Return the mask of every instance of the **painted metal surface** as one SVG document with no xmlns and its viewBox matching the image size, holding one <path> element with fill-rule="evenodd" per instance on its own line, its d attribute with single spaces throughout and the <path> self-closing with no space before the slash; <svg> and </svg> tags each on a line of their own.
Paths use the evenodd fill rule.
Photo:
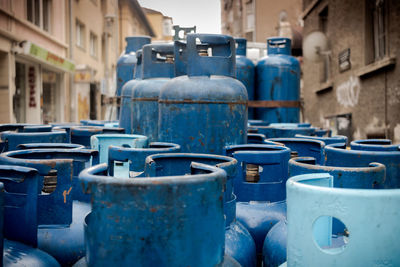
<svg viewBox="0 0 400 267">
<path fill-rule="evenodd" d="M 275 37 L 267 38 L 267 48 L 268 56 L 258 61 L 256 68 L 256 75 L 257 79 L 256 84 L 256 99 L 260 101 L 299 101 L 300 97 L 300 68 L 299 61 L 295 58 L 290 56 L 291 42 L 290 38 Z M 276 108 L 264 108 L 256 110 L 256 118 L 272 123 L 279 122 L 299 122 L 299 107 L 278 107 Z"/>
<path fill-rule="evenodd" d="M 74 127 L 80 126 L 80 124 L 74 123 L 67 123 L 63 124 L 52 124 L 53 126 L 53 131 L 65 131 L 67 135 L 67 138 L 66 143 L 71 143 L 71 128 Z"/>
<path fill-rule="evenodd" d="M 149 156 L 146 160 L 147 163 L 145 169 L 144 176 L 153 176 L 161 173 L 164 175 L 170 175 L 178 169 L 182 170 L 182 174 L 190 172 L 190 166 L 191 162 L 195 162 L 209 165 L 213 165 L 224 170 L 227 175 L 227 179 L 223 197 L 224 201 L 225 226 L 226 230 L 225 235 L 225 254 L 231 256 L 243 266 L 255 266 L 256 262 L 255 245 L 251 236 L 247 229 L 236 220 L 236 197 L 233 192 L 233 182 L 237 169 L 237 162 L 234 158 L 223 156 L 206 154 L 174 153 L 169 154 L 158 154 Z"/>
<path fill-rule="evenodd" d="M 114 145 L 129 148 L 142 148 L 148 146 L 148 139 L 146 136 L 140 135 L 116 134 L 100 134 L 91 136 L 91 149 L 99 151 L 99 163 L 108 163 L 108 148 L 112 145 Z"/>
<path fill-rule="evenodd" d="M 18 145 L 22 144 L 31 143 L 67 143 L 67 134 L 64 132 L 60 132 L 56 131 L 52 132 L 14 132 L 8 131 L 1 133 L 1 138 L 5 143 L 5 148 L 4 146 L 5 151 L 12 151 L 17 149 Z"/>
<path fill-rule="evenodd" d="M 368 167 L 338 167 L 317 165 L 315 158 L 309 157 L 297 157 L 289 160 L 289 177 L 305 174 L 316 173 L 329 173 L 333 178 L 333 187 L 340 188 L 374 189 L 383 188 L 385 181 L 385 165 L 378 163 L 370 163 Z M 281 222 L 278 226 L 274 226 L 268 234 L 264 243 L 263 253 L 264 263 L 268 266 L 277 266 L 286 261 L 287 224 L 286 222 Z M 345 234 L 345 227 L 342 222 L 336 219 L 332 219 L 332 242 L 339 244 L 343 244 L 343 237 Z"/>
<path fill-rule="evenodd" d="M 16 166 L 1 165 L 0 168 L 0 207 L 1 217 L 0 222 L 1 233 L 0 237 L 1 259 L 2 266 L 59 266 L 58 262 L 51 256 L 37 248 L 37 235 L 38 231 L 37 210 L 37 205 L 39 189 L 39 176 L 36 169 Z M 6 239 L 3 239 L 3 232 Z"/>
<path fill-rule="evenodd" d="M 140 148 L 129 148 L 118 146 L 109 146 L 109 152 L 108 157 L 109 175 L 112 176 L 122 178 L 130 178 L 142 175 L 144 170 L 146 157 L 154 154 L 165 153 L 175 153 L 180 152 L 180 146 L 176 144 L 170 143 L 155 142 L 151 142 L 148 146 Z M 119 168 L 113 168 L 116 164 Z"/>
<path fill-rule="evenodd" d="M 398 146 L 396 151 L 391 150 L 387 150 L 379 151 L 377 149 L 371 150 L 362 150 L 346 149 L 345 144 L 333 144 L 325 147 L 326 161 L 326 166 L 351 167 L 367 167 L 372 162 L 378 162 L 384 164 L 386 167 L 386 180 L 383 188 L 400 188 L 400 149 Z M 362 146 L 366 149 L 369 145 Z"/>
<path fill-rule="evenodd" d="M 247 144 L 262 144 L 266 138 L 266 136 L 262 134 L 252 133 L 248 133 L 247 136 Z"/>
<path fill-rule="evenodd" d="M 134 73 L 134 78 L 126 82 L 122 88 L 121 99 L 121 107 L 119 119 L 119 126 L 125 129 L 126 134 L 133 134 L 132 123 L 133 108 L 132 97 L 132 93 L 133 89 L 142 78 L 142 48 L 136 52 L 137 61 Z"/>
<path fill-rule="evenodd" d="M 172 79 L 162 88 L 159 99 L 159 140 L 163 142 L 173 142 L 181 145 L 182 152 L 189 152 L 223 154 L 223 147 L 227 145 L 242 144 L 247 143 L 247 94 L 246 89 L 242 83 L 233 78 L 235 74 L 235 45 L 232 37 L 223 35 L 197 34 L 189 34 L 187 38 L 187 75 L 180 76 Z M 212 56 L 201 56 L 198 52 L 198 48 L 202 51 L 207 51 L 208 48 L 212 49 Z M 196 40 L 199 40 L 201 44 L 196 45 Z M 179 57 L 175 57 L 175 62 L 179 61 Z"/>
<path fill-rule="evenodd" d="M 286 147 L 290 148 L 291 152 L 291 157 L 314 157 L 318 165 L 323 165 L 325 160 L 324 149 L 325 145 L 324 142 L 318 140 L 298 138 L 272 138 L 268 140 L 284 144 Z"/>
<path fill-rule="evenodd" d="M 91 136 L 101 134 L 123 134 L 125 130 L 123 128 L 113 127 L 109 127 L 89 126 L 77 126 L 79 127 L 75 127 L 71 128 L 71 143 L 77 144 L 81 144 L 87 148 L 91 147 L 90 139 L 91 141 Z"/>
<path fill-rule="evenodd" d="M 38 231 L 38 244 L 39 248 L 54 256 L 62 265 L 71 265 L 84 256 L 85 252 L 83 229 L 83 220 L 85 215 L 90 211 L 89 196 L 84 194 L 77 180 L 77 176 L 85 167 L 89 167 L 91 163 L 98 164 L 98 152 L 93 150 L 80 149 L 34 149 L 32 150 L 23 150 L 7 152 L 0 155 L 0 163 L 32 167 L 37 169 L 39 173 L 41 185 L 44 185 L 43 193 L 39 194 L 37 210 L 39 230 Z"/>
<path fill-rule="evenodd" d="M 150 177 L 130 179 L 123 179 L 106 176 L 107 170 L 107 164 L 101 164 L 84 170 L 79 177 L 83 184 L 86 191 L 92 194 L 92 211 L 86 218 L 85 236 L 87 247 L 86 261 L 89 266 L 108 266 L 117 264 L 123 266 L 135 265 L 140 266 L 215 266 L 223 263 L 225 223 L 223 212 L 223 189 L 226 177 L 226 172 L 219 168 L 199 163 L 192 163 L 188 169 L 189 173 L 180 168 L 164 168 L 155 170 L 149 156 L 147 161 L 148 167 L 153 170 Z"/>
<path fill-rule="evenodd" d="M 158 103 L 160 92 L 164 85 L 170 81 L 170 79 L 174 77 L 174 47 L 172 43 L 166 44 L 151 44 L 143 46 L 142 67 L 142 80 L 138 81 L 132 92 L 132 133 L 148 136 L 150 141 L 158 141 L 158 120 L 159 112 Z"/>
<path fill-rule="evenodd" d="M 27 125 L 18 131 L 23 132 L 51 132 L 52 130 L 52 125 Z"/>
<path fill-rule="evenodd" d="M 254 100 L 255 90 L 255 66 L 253 62 L 249 59 L 246 56 L 247 40 L 244 38 L 235 38 L 236 46 L 237 44 L 236 51 L 236 78 L 244 84 L 247 90 L 248 100 Z M 254 116 L 254 108 L 248 108 L 248 118 L 253 120 Z"/>
<path fill-rule="evenodd" d="M 117 66 L 116 70 L 117 76 L 117 80 L 116 95 L 117 97 L 121 96 L 122 88 L 125 83 L 133 79 L 135 67 L 137 62 L 136 51 L 142 48 L 142 46 L 151 42 L 151 38 L 147 36 L 135 36 L 133 37 L 126 37 L 125 39 L 127 43 L 124 53 L 120 57 L 117 62 Z M 117 113 L 119 117 L 120 112 L 118 108 Z"/>
<path fill-rule="evenodd" d="M 399 151 L 399 144 L 392 144 L 392 141 L 389 139 L 363 139 L 365 140 L 360 140 L 352 141 L 350 144 L 351 149 L 354 150 L 378 151 Z"/>
<path fill-rule="evenodd" d="M 291 177 L 287 182 L 288 224 L 288 256 L 287 266 L 400 266 L 400 256 L 398 252 L 400 245 L 400 231 L 398 205 L 400 201 L 400 189 L 379 190 L 373 189 L 352 189 L 332 188 L 334 179 L 330 174 L 319 173 Z M 332 233 L 331 220 L 316 220 L 322 216 L 329 216 L 337 218 L 345 224 L 349 232 L 348 240 L 342 248 L 323 248 L 332 244 Z"/>
<path fill-rule="evenodd" d="M 237 171 L 234 180 L 234 192 L 237 197 L 236 214 L 237 220 L 247 228 L 255 241 L 256 247 L 258 264 L 261 264 L 262 258 L 262 248 L 265 237 L 274 224 L 285 218 L 286 214 L 286 193 L 285 184 L 288 177 L 288 161 L 290 157 L 290 149 L 286 147 L 274 145 L 254 145 L 245 145 L 229 146 L 225 148 L 226 155 L 231 156 L 238 160 Z"/>
<path fill-rule="evenodd" d="M 314 134 L 315 130 L 315 128 L 309 127 L 289 127 L 269 126 L 252 126 L 253 129 L 258 133 L 263 134 L 268 138 L 276 138 L 291 137 L 295 137 L 296 134 L 308 135 L 310 136 Z"/>
<path fill-rule="evenodd" d="M 348 139 L 346 136 L 339 135 L 330 137 L 308 136 L 310 135 L 308 135 L 296 134 L 295 136 L 296 138 L 309 139 L 318 140 L 322 141 L 327 145 L 338 143 L 346 143 L 347 145 Z"/>
<path fill-rule="evenodd" d="M 18 151 L 19 150 L 34 149 L 83 149 L 84 147 L 83 145 L 67 143 L 32 143 L 28 144 L 21 144 L 17 146 Z"/>
</svg>

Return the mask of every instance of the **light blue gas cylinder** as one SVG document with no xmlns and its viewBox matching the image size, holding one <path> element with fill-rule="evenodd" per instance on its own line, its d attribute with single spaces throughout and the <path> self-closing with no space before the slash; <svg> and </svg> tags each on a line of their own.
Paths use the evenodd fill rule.
<svg viewBox="0 0 400 267">
<path fill-rule="evenodd" d="M 372 189 L 383 188 L 385 181 L 385 165 L 378 163 L 371 163 L 366 167 L 343 167 L 325 166 L 317 164 L 315 158 L 309 157 L 297 157 L 299 158 L 294 158 L 289 161 L 289 176 L 293 176 L 310 173 L 328 173 L 334 177 L 333 186 L 339 188 L 347 188 Z M 286 261 L 286 253 L 287 249 L 286 245 L 287 237 L 287 222 L 283 220 L 272 228 L 268 234 L 264 242 L 263 252 L 264 266 L 278 266 Z M 336 244 L 343 244 L 347 229 L 346 229 L 342 222 L 334 219 L 332 221 L 332 241 Z"/>
<path fill-rule="evenodd" d="M 41 267 L 50 266 L 60 266 L 58 262 L 51 256 L 37 248 L 37 234 L 38 230 L 37 205 L 39 190 L 39 176 L 36 169 L 16 166 L 2 165 L 0 167 L 0 230 L 0 258 L 1 266 L 37 266 Z"/>
<path fill-rule="evenodd" d="M 236 46 L 236 78 L 244 84 L 247 90 L 248 96 L 248 100 L 254 100 L 255 82 L 255 66 L 253 62 L 249 59 L 246 56 L 247 40 L 244 38 L 235 38 Z M 248 112 L 248 119 L 254 119 L 254 109 L 249 107 Z"/>
<path fill-rule="evenodd" d="M 326 166 L 355 167 L 367 167 L 372 162 L 378 162 L 384 164 L 386 167 L 386 180 L 384 188 L 400 188 L 400 146 L 369 144 L 364 144 L 360 143 L 353 143 L 352 149 L 346 149 L 345 144 L 333 144 L 325 147 L 326 161 Z"/>
<path fill-rule="evenodd" d="M 134 86 L 141 80 L 142 76 L 142 48 L 136 52 L 137 61 L 134 73 L 134 79 L 127 81 L 122 88 L 121 99 L 121 107 L 119 119 L 119 126 L 125 129 L 126 134 L 132 134 L 132 118 L 133 112 L 132 93 Z"/>
<path fill-rule="evenodd" d="M 235 79 L 235 44 L 232 37 L 224 35 L 198 34 L 187 34 L 187 75 L 180 76 L 172 79 L 162 88 L 159 99 L 159 140 L 163 142 L 170 142 L 180 144 L 182 152 L 192 152 L 222 154 L 224 145 L 245 144 L 247 141 L 247 94 L 246 89 L 242 83 Z M 180 60 L 175 56 L 175 65 Z M 212 50 L 212 55 L 208 54 L 207 50 Z M 196 46 L 196 39 L 200 42 Z"/>
<path fill-rule="evenodd" d="M 133 79 L 134 72 L 137 60 L 136 53 L 137 50 L 141 49 L 143 45 L 151 43 L 151 38 L 147 36 L 134 36 L 132 37 L 126 37 L 125 39 L 127 43 L 125 50 L 118 60 L 117 63 L 117 67 L 116 71 L 117 75 L 117 79 L 116 96 L 119 97 L 121 96 L 122 88 L 126 82 Z M 119 115 L 119 108 L 116 113 Z"/>
<path fill-rule="evenodd" d="M 256 99 L 259 101 L 268 101 L 269 104 L 267 108 L 260 108 L 256 110 L 256 118 L 270 123 L 283 122 L 295 123 L 299 122 L 300 104 L 300 65 L 298 60 L 291 56 L 291 42 L 290 38 L 276 37 L 267 38 L 267 56 L 259 60 L 256 66 Z"/>
<path fill-rule="evenodd" d="M 223 190 L 226 178 L 226 172 L 219 168 L 199 163 L 192 162 L 189 167 L 181 165 L 156 169 L 149 159 L 148 176 L 143 178 L 123 179 L 104 175 L 108 172 L 107 164 L 101 164 L 84 170 L 79 176 L 86 191 L 91 194 L 92 204 L 92 212 L 85 218 L 85 235 L 87 250 L 85 264 L 89 266 L 108 266 L 116 264 L 120 266 L 217 266 L 222 264 L 224 260 L 224 245 L 225 223 L 223 209 Z"/>
<path fill-rule="evenodd" d="M 234 180 L 234 192 L 237 197 L 236 214 L 236 219 L 247 228 L 252 236 L 256 244 L 258 265 L 262 263 L 262 248 L 265 237 L 273 225 L 286 217 L 286 193 L 285 184 L 288 177 L 288 161 L 290 157 L 290 149 L 286 147 L 274 145 L 264 145 L 251 144 L 243 145 L 229 146 L 225 148 L 227 156 L 231 156 L 238 160 L 237 171 Z"/>
<path fill-rule="evenodd" d="M 283 266 L 325 266 L 329 267 L 338 266 L 348 267 L 353 266 L 400 266 L 400 256 L 398 252 L 400 245 L 400 230 L 398 206 L 400 202 L 400 189 L 383 189 L 333 188 L 335 178 L 327 173 L 314 173 L 290 177 L 287 183 L 287 205 L 288 235 L 287 264 Z M 332 236 L 332 218 L 336 218 L 344 223 L 348 232 L 344 244 L 335 248 Z"/>
<path fill-rule="evenodd" d="M 22 150 L 6 152 L 0 155 L 0 164 L 6 164 L 30 167 L 37 169 L 39 173 L 42 191 L 38 198 L 37 215 L 38 213 L 38 247 L 55 257 L 60 264 L 65 265 L 71 265 L 81 258 L 85 255 L 85 251 L 83 231 L 83 221 L 85 214 L 90 211 L 89 195 L 83 194 L 82 190 L 77 181 L 77 176 L 85 167 L 89 167 L 91 163 L 98 164 L 98 152 L 93 150 L 79 149 L 33 149 L 31 150 Z"/>
<path fill-rule="evenodd" d="M 174 47 L 172 43 L 169 44 L 151 44 L 143 46 L 142 63 L 142 80 L 138 81 L 132 90 L 132 102 L 133 106 L 132 111 L 132 133 L 137 134 L 144 135 L 148 137 L 150 141 L 158 141 L 158 116 L 159 112 L 158 107 L 158 101 L 161 89 L 174 75 Z"/>
</svg>

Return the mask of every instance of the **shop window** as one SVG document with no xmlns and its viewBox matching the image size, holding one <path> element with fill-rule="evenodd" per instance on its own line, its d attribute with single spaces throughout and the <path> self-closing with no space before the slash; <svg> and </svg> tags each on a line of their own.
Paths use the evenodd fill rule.
<svg viewBox="0 0 400 267">
<path fill-rule="evenodd" d="M 387 34 L 387 0 L 367 0 L 366 3 L 366 65 L 382 59 L 388 55 Z"/>
<path fill-rule="evenodd" d="M 26 7 L 27 13 L 27 20 L 44 30 L 48 32 L 50 32 L 51 28 L 51 19 L 52 19 L 51 15 L 52 5 L 51 0 L 27 0 L 27 9 Z"/>
<path fill-rule="evenodd" d="M 252 0 L 247 0 L 246 3 L 246 31 L 250 31 L 254 30 L 255 26 L 255 14 L 254 1 Z"/>
<path fill-rule="evenodd" d="M 85 48 L 85 28 L 84 24 L 77 20 L 76 23 L 76 44 L 78 47 Z"/>
<path fill-rule="evenodd" d="M 98 52 L 98 39 L 97 35 L 93 34 L 95 33 L 90 32 L 90 55 L 96 58 L 97 58 Z"/>
</svg>

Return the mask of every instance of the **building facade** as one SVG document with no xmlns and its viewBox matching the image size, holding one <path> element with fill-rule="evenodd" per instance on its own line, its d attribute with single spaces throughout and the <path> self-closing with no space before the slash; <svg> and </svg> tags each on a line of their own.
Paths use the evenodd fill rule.
<svg viewBox="0 0 400 267">
<path fill-rule="evenodd" d="M 45 0 L 16 0 L 12 1 L 0 0 L 0 7 L 0 123 L 20 122 L 25 123 L 43 123 L 64 121 L 69 119 L 69 73 L 73 72 L 75 68 L 73 61 L 68 58 L 68 42 L 66 32 L 66 2 L 62 0 L 57 1 Z"/>
<path fill-rule="evenodd" d="M 301 33 L 302 23 L 301 19 L 302 9 L 302 0 L 283 0 L 279 1 L 265 0 L 221 0 L 221 30 L 223 34 L 227 34 L 236 37 L 245 37 L 248 42 L 258 42 L 265 43 L 267 37 L 278 36 L 282 36 L 297 39 L 292 36 Z M 301 39 L 299 44 L 294 44 L 300 46 L 301 44 Z"/>
<path fill-rule="evenodd" d="M 155 35 L 152 39 L 154 41 L 172 41 L 173 39 L 172 33 L 173 21 L 171 17 L 165 16 L 160 12 L 152 9 L 147 8 L 143 8 L 146 14 L 146 16 L 150 23 L 154 31 Z"/>
<path fill-rule="evenodd" d="M 399 48 L 400 38 L 400 2 L 396 0 L 325 0 L 319 1 L 305 0 L 303 13 L 304 25 L 304 37 L 315 31 L 323 32 L 328 39 L 329 47 L 321 57 L 320 62 L 315 62 L 305 58 L 303 63 L 304 99 L 304 111 L 305 119 L 317 126 L 333 128 L 335 133 L 344 134 L 352 139 L 371 138 L 390 138 L 400 143 L 400 70 L 399 66 L 400 54 Z"/>
</svg>

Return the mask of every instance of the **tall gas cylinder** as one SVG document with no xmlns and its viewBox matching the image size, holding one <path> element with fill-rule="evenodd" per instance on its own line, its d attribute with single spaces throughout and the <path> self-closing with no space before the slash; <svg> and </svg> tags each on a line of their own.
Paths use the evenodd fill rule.
<svg viewBox="0 0 400 267">
<path fill-rule="evenodd" d="M 256 99 L 262 104 L 264 104 L 264 108 L 260 108 L 256 110 L 256 117 L 269 123 L 284 122 L 299 122 L 300 94 L 300 68 L 299 61 L 290 55 L 291 47 L 291 40 L 288 38 L 277 37 L 267 38 L 267 49 L 268 55 L 258 62 L 256 68 Z"/>
<path fill-rule="evenodd" d="M 158 141 L 158 101 L 161 89 L 174 75 L 174 47 L 172 43 L 169 44 L 151 44 L 143 46 L 142 63 L 142 78 L 132 90 L 132 129 L 133 133 L 147 136 L 150 141 Z"/>
<path fill-rule="evenodd" d="M 245 86 L 239 81 L 235 79 L 235 42 L 231 36 L 206 34 L 187 34 L 187 74 L 173 79 L 162 88 L 159 99 L 159 140 L 165 142 L 173 142 L 181 145 L 182 152 L 196 152 L 216 154 L 222 154 L 224 145 L 243 144 L 247 143 L 247 94 Z M 200 44 L 196 46 L 196 40 L 199 40 Z M 211 55 L 207 54 L 209 50 L 213 51 Z"/>
<path fill-rule="evenodd" d="M 134 73 L 134 79 L 130 80 L 131 81 L 126 82 L 122 88 L 121 98 L 121 102 L 119 118 L 119 127 L 124 128 L 126 134 L 132 134 L 132 112 L 133 114 L 132 92 L 135 85 L 141 80 L 142 76 L 142 48 L 136 52 L 137 61 Z"/>
<path fill-rule="evenodd" d="M 244 84 L 247 90 L 248 96 L 248 100 L 254 100 L 255 76 L 255 66 L 253 62 L 249 59 L 246 56 L 247 40 L 244 38 L 235 38 L 236 46 L 237 44 L 236 51 L 236 78 Z M 248 108 L 248 119 L 254 119 L 254 112 L 253 108 Z"/>
<path fill-rule="evenodd" d="M 117 63 L 117 70 L 116 68 L 117 76 L 117 81 L 116 96 L 120 98 L 121 94 L 123 85 L 128 81 L 133 79 L 134 71 L 136 64 L 137 60 L 136 55 L 136 51 L 142 48 L 142 46 L 151 42 L 151 38 L 147 36 L 135 36 L 133 37 L 126 37 L 125 39 L 127 43 L 125 50 L 118 60 Z M 117 117 L 119 114 L 119 108 L 118 110 Z"/>
</svg>

